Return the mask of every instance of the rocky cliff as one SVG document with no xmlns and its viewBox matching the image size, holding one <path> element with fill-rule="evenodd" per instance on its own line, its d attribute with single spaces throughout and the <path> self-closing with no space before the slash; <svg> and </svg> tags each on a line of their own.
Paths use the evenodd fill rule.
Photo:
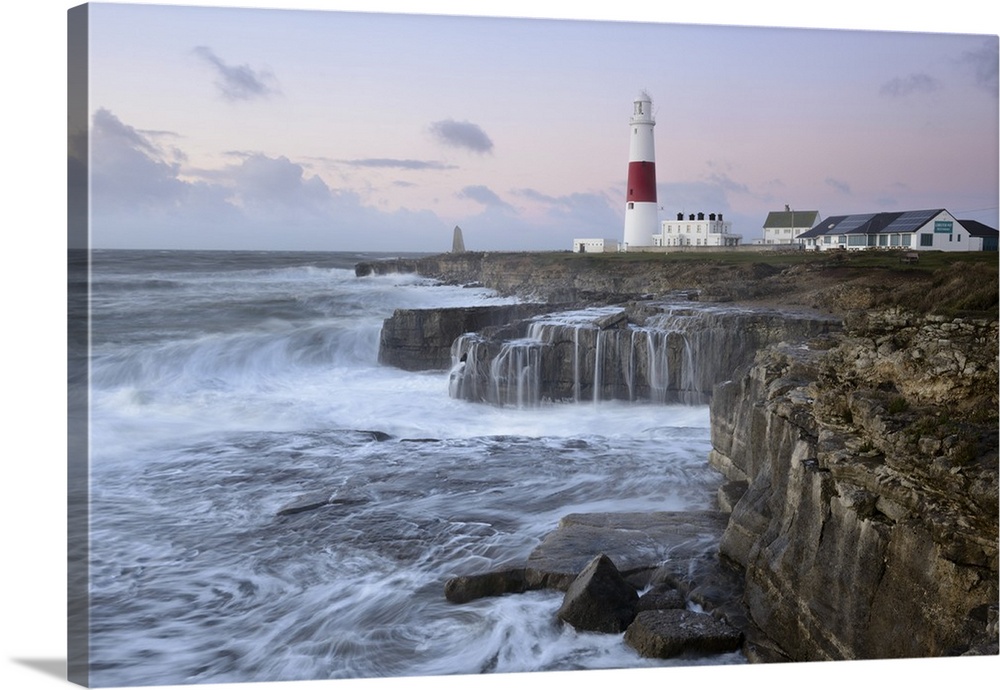
<svg viewBox="0 0 1000 690">
<path fill-rule="evenodd" d="M 699 288 L 705 297 L 731 299 L 736 295 L 745 298 L 757 295 L 764 279 L 779 274 L 781 269 L 759 261 L 734 264 L 724 262 L 712 264 L 710 268 L 699 262 L 669 264 L 639 255 L 599 255 L 560 253 L 500 253 L 467 252 L 424 257 L 361 263 L 356 266 L 356 274 L 360 277 L 401 272 L 414 273 L 452 283 L 484 285 L 503 295 L 516 295 L 532 300 L 565 303 L 589 301 L 621 301 L 647 295 L 662 295 L 672 291 Z"/>
<path fill-rule="evenodd" d="M 642 301 L 613 306 L 599 306 L 569 311 L 555 311 L 497 329 L 465 334 L 453 343 L 451 392 L 454 397 L 500 405 L 532 406 L 544 401 L 644 400 L 694 404 L 707 402 L 715 385 L 749 363 L 757 351 L 768 344 L 800 339 L 839 329 L 839 320 L 810 313 L 711 305 L 682 301 Z"/>
<path fill-rule="evenodd" d="M 844 336 L 803 347 L 779 347 L 762 351 L 747 375 L 717 387 L 712 402 L 712 464 L 747 489 L 735 504 L 721 544 L 721 554 L 745 570 L 745 601 L 750 617 L 785 658 L 797 660 L 915 657 L 997 652 L 998 547 L 997 504 L 997 321 L 917 317 L 894 310 L 851 321 Z"/>
<path fill-rule="evenodd" d="M 476 284 L 538 300 L 587 301 L 600 308 L 582 321 L 531 320 L 491 328 L 454 341 L 453 362 L 463 359 L 459 395 L 508 405 L 543 395 L 556 399 L 655 396 L 657 362 L 669 373 L 663 390 L 711 392 L 712 450 L 709 461 L 731 481 L 720 493 L 720 504 L 731 513 L 719 549 L 722 560 L 740 570 L 745 584 L 743 604 L 751 635 L 744 650 L 752 660 L 863 659 L 997 653 L 998 549 L 998 385 L 997 269 L 995 257 L 923 256 L 918 267 L 897 265 L 890 254 L 859 252 L 787 259 L 780 257 L 696 261 L 621 255 L 611 257 L 461 254 L 357 267 L 358 275 L 405 270 L 452 282 Z M 663 308 L 664 298 L 684 293 L 702 319 L 723 302 L 734 313 L 749 308 L 748 325 L 775 307 L 787 314 L 805 306 L 823 312 L 836 327 L 781 331 L 785 327 L 724 325 L 716 340 L 690 347 L 694 331 L 677 328 L 675 306 Z"/>
<path fill-rule="evenodd" d="M 503 295 L 515 295 L 535 301 L 568 303 L 595 302 L 608 303 L 662 296 L 683 290 L 702 302 L 769 303 L 773 306 L 812 308 L 843 316 L 857 310 L 901 306 L 919 313 L 997 315 L 997 254 L 984 252 L 955 255 L 925 251 L 917 264 L 903 264 L 897 252 L 801 252 L 721 255 L 620 253 L 612 254 L 586 254 L 562 252 L 510 253 L 465 252 L 416 258 L 360 263 L 355 268 L 357 276 L 403 272 L 417 273 L 449 283 L 485 285 Z"/>
<path fill-rule="evenodd" d="M 433 309 L 397 309 L 391 317 L 385 320 L 380 335 L 378 359 L 380 363 L 411 371 L 447 369 L 452 365 L 452 345 L 461 335 L 526 319 L 531 316 L 553 310 L 553 306 L 548 304 L 521 303 L 506 305 Z"/>
</svg>

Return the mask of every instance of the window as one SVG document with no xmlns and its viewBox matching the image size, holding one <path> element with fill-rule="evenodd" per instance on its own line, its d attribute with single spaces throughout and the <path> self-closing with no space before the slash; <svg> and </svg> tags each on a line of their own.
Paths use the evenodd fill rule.
<svg viewBox="0 0 1000 690">
<path fill-rule="evenodd" d="M 933 234 L 927 233 L 920 233 L 920 246 L 924 247 L 928 247 L 933 246 L 933 242 L 934 238 Z"/>
<path fill-rule="evenodd" d="M 879 246 L 887 246 L 888 244 L 889 236 L 884 234 L 879 234 L 878 239 Z"/>
<path fill-rule="evenodd" d="M 632 209 L 634 208 L 634 204 L 633 202 L 629 202 L 628 205 L 628 209 Z"/>
</svg>

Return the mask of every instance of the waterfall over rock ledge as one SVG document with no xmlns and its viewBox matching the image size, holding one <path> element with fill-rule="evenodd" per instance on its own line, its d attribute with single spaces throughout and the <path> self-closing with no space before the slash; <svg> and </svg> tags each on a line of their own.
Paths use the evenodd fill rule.
<svg viewBox="0 0 1000 690">
<path fill-rule="evenodd" d="M 655 302 L 651 301 L 546 313 L 497 328 L 463 334 L 452 343 L 450 386 L 451 397 L 503 406 L 527 407 L 550 402 L 595 402 L 603 400 L 647 401 L 657 403 L 706 404 L 716 383 L 729 379 L 739 368 L 748 365 L 761 347 L 788 340 L 799 340 L 821 335 L 839 327 L 837 320 L 812 315 L 685 302 Z"/>
</svg>

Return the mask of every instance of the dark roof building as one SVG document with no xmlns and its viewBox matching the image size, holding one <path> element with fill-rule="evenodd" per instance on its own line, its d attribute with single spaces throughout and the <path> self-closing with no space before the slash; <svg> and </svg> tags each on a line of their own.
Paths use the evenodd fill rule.
<svg viewBox="0 0 1000 690">
<path fill-rule="evenodd" d="M 986 249 L 983 240 L 988 238 L 984 235 L 976 235 L 944 208 L 912 211 L 872 213 L 834 216 L 825 219 L 798 237 L 809 247 L 822 250 L 831 249 L 860 249 L 871 248 L 952 251 L 976 251 Z M 977 232 L 986 232 L 977 228 Z"/>
<path fill-rule="evenodd" d="M 763 244 L 779 244 L 800 243 L 798 238 L 803 232 L 813 228 L 820 219 L 819 212 L 814 210 L 808 211 L 794 211 L 787 204 L 784 211 L 775 211 L 769 212 L 763 226 Z"/>
<path fill-rule="evenodd" d="M 998 230 L 975 220 L 961 220 L 960 222 L 966 229 L 972 237 L 981 238 L 983 244 L 982 251 L 998 251 Z"/>
</svg>

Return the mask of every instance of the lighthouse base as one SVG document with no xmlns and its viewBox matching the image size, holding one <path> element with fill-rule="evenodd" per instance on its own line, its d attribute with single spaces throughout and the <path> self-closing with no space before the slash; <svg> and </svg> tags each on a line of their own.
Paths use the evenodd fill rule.
<svg viewBox="0 0 1000 690">
<path fill-rule="evenodd" d="M 650 247 L 654 245 L 653 236 L 659 232 L 658 210 L 655 202 L 630 202 L 625 214 L 623 250 L 627 251 L 637 249 L 641 247 Z"/>
</svg>

